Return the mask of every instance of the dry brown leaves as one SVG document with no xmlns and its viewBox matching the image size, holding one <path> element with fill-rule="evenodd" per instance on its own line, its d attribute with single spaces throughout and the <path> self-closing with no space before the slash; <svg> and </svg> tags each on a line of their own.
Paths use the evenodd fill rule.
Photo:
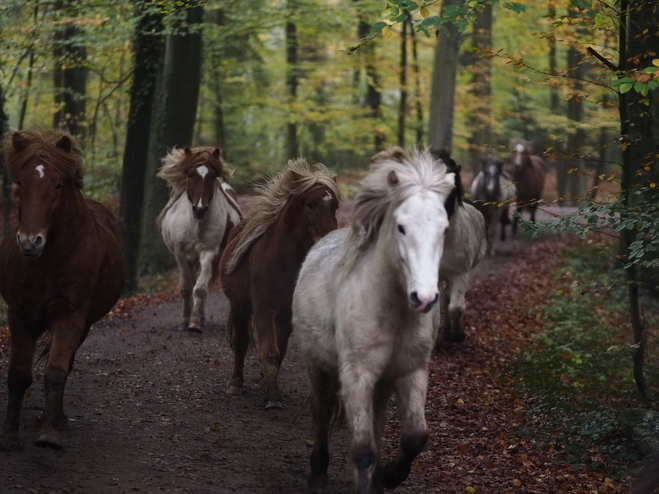
<svg viewBox="0 0 659 494">
<path fill-rule="evenodd" d="M 599 471 L 575 470 L 562 452 L 555 448 L 550 440 L 541 451 L 533 440 L 520 434 L 521 430 L 533 429 L 535 425 L 524 396 L 516 396 L 509 390 L 516 389 L 515 383 L 506 382 L 507 371 L 518 352 L 526 346 L 531 335 L 544 326 L 532 309 L 544 303 L 547 295 L 559 286 L 554 274 L 561 260 L 561 253 L 576 243 L 576 239 L 549 238 L 533 245 L 530 250 L 520 255 L 509 271 L 502 277 L 481 280 L 473 285 L 468 294 L 466 319 L 467 339 L 463 345 L 445 346 L 434 353 L 430 368 L 430 380 L 426 413 L 431 436 L 425 452 L 416 461 L 407 484 L 418 487 L 418 492 L 471 493 L 605 494 L 626 492 L 627 483 L 614 481 Z M 591 453 L 593 462 L 604 461 L 594 449 Z M 385 447 L 391 453 L 396 446 L 390 438 Z M 397 429 L 396 421 L 392 418 L 387 428 Z M 397 431 L 389 430 L 387 438 L 398 437 Z"/>
</svg>

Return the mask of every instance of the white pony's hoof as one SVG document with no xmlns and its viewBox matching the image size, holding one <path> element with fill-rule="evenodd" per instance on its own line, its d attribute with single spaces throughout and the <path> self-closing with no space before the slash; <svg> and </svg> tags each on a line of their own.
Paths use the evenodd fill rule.
<svg viewBox="0 0 659 494">
<path fill-rule="evenodd" d="M 203 332 L 201 327 L 199 325 L 195 324 L 191 324 L 187 326 L 186 330 L 192 332 L 198 333 L 202 333 Z"/>
</svg>

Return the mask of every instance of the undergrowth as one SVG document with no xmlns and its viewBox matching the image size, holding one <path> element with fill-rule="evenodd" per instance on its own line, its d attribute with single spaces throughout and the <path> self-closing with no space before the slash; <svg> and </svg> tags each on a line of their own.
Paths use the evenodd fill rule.
<svg viewBox="0 0 659 494">
<path fill-rule="evenodd" d="M 625 408 L 659 408 L 657 399 L 642 401 L 633 379 L 631 349 L 632 334 L 627 309 L 626 288 L 621 281 L 622 277 L 613 270 L 613 247 L 607 243 L 591 242 L 571 252 L 565 266 L 556 273 L 563 286 L 549 297 L 546 303 L 536 310 L 546 324 L 544 332 L 534 335 L 532 343 L 519 357 L 515 371 L 523 393 L 529 398 L 535 423 L 554 425 L 523 432 L 533 438 L 539 446 L 561 448 L 571 455 L 576 468 L 601 468 L 600 461 L 593 461 L 593 450 L 605 454 L 615 465 L 608 464 L 623 474 L 627 464 L 637 462 L 640 456 L 620 427 L 619 414 Z M 644 313 L 648 336 L 648 352 L 645 368 L 646 377 L 656 395 L 659 390 L 659 347 L 656 336 L 649 332 L 658 325 L 658 313 L 649 301 Z"/>
</svg>

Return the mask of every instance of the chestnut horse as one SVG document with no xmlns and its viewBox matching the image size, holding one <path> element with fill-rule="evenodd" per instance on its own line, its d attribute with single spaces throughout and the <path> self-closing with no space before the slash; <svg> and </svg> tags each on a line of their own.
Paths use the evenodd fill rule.
<svg viewBox="0 0 659 494">
<path fill-rule="evenodd" d="M 25 391 L 32 383 L 32 368 L 37 340 L 42 333 L 51 336 L 44 375 L 45 401 L 41 430 L 36 445 L 62 449 L 60 433 L 67 425 L 67 418 L 63 411 L 63 393 L 77 350 L 86 338 L 91 325 L 107 314 L 119 298 L 124 286 L 124 267 L 118 225 L 112 213 L 103 205 L 84 198 L 81 191 L 83 174 L 81 152 L 71 135 L 45 130 L 40 133 L 15 132 L 5 141 L 5 156 L 9 172 L 17 187 L 18 225 L 10 230 L 0 246 L 0 293 L 8 305 L 8 319 L 11 337 L 7 411 L 0 436 L 0 446 L 6 449 L 18 446 L 18 433 L 22 403 Z"/>
<path fill-rule="evenodd" d="M 313 172 L 304 159 L 290 160 L 285 169 L 260 189 L 246 217 L 234 230 L 220 261 L 220 278 L 224 291 L 230 302 L 230 312 L 227 330 L 234 357 L 234 369 L 228 388 L 228 394 L 241 394 L 243 389 L 243 373 L 244 361 L 250 338 L 250 320 L 252 316 L 259 343 L 260 356 L 264 371 L 264 403 L 266 409 L 282 408 L 282 401 L 277 381 L 279 370 L 286 353 L 289 337 L 292 331 L 291 316 L 292 297 L 299 269 L 309 249 L 322 237 L 337 227 L 336 212 L 340 195 L 334 176 L 320 163 Z"/>
<path fill-rule="evenodd" d="M 538 204 L 541 200 L 544 187 L 546 169 L 546 165 L 543 159 L 536 155 L 532 154 L 532 149 L 530 143 L 522 139 L 513 139 L 510 146 L 513 150 L 511 158 L 511 163 L 513 166 L 513 179 L 516 186 L 517 202 L 517 211 L 513 220 L 512 231 L 513 235 L 516 234 L 518 221 L 524 209 L 530 209 L 530 220 L 535 223 L 535 215 Z"/>
<path fill-rule="evenodd" d="M 235 194 L 225 181 L 232 172 L 220 156 L 220 150 L 216 148 L 186 148 L 174 149 L 162 159 L 163 164 L 157 176 L 165 180 L 171 189 L 170 200 L 158 217 L 165 243 L 176 259 L 180 276 L 179 286 L 183 302 L 183 313 L 181 329 L 200 332 L 205 323 L 204 307 L 209 284 L 217 276 L 217 266 L 221 252 L 227 242 L 229 232 L 243 217 L 235 198 Z"/>
</svg>

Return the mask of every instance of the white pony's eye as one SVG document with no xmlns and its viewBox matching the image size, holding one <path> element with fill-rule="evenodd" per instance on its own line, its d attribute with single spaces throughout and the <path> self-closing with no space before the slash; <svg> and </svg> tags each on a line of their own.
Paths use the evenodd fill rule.
<svg viewBox="0 0 659 494">
<path fill-rule="evenodd" d="M 399 223 L 398 227 L 398 231 L 403 235 L 405 235 L 406 231 L 405 233 L 405 228 L 401 225 Z"/>
</svg>

